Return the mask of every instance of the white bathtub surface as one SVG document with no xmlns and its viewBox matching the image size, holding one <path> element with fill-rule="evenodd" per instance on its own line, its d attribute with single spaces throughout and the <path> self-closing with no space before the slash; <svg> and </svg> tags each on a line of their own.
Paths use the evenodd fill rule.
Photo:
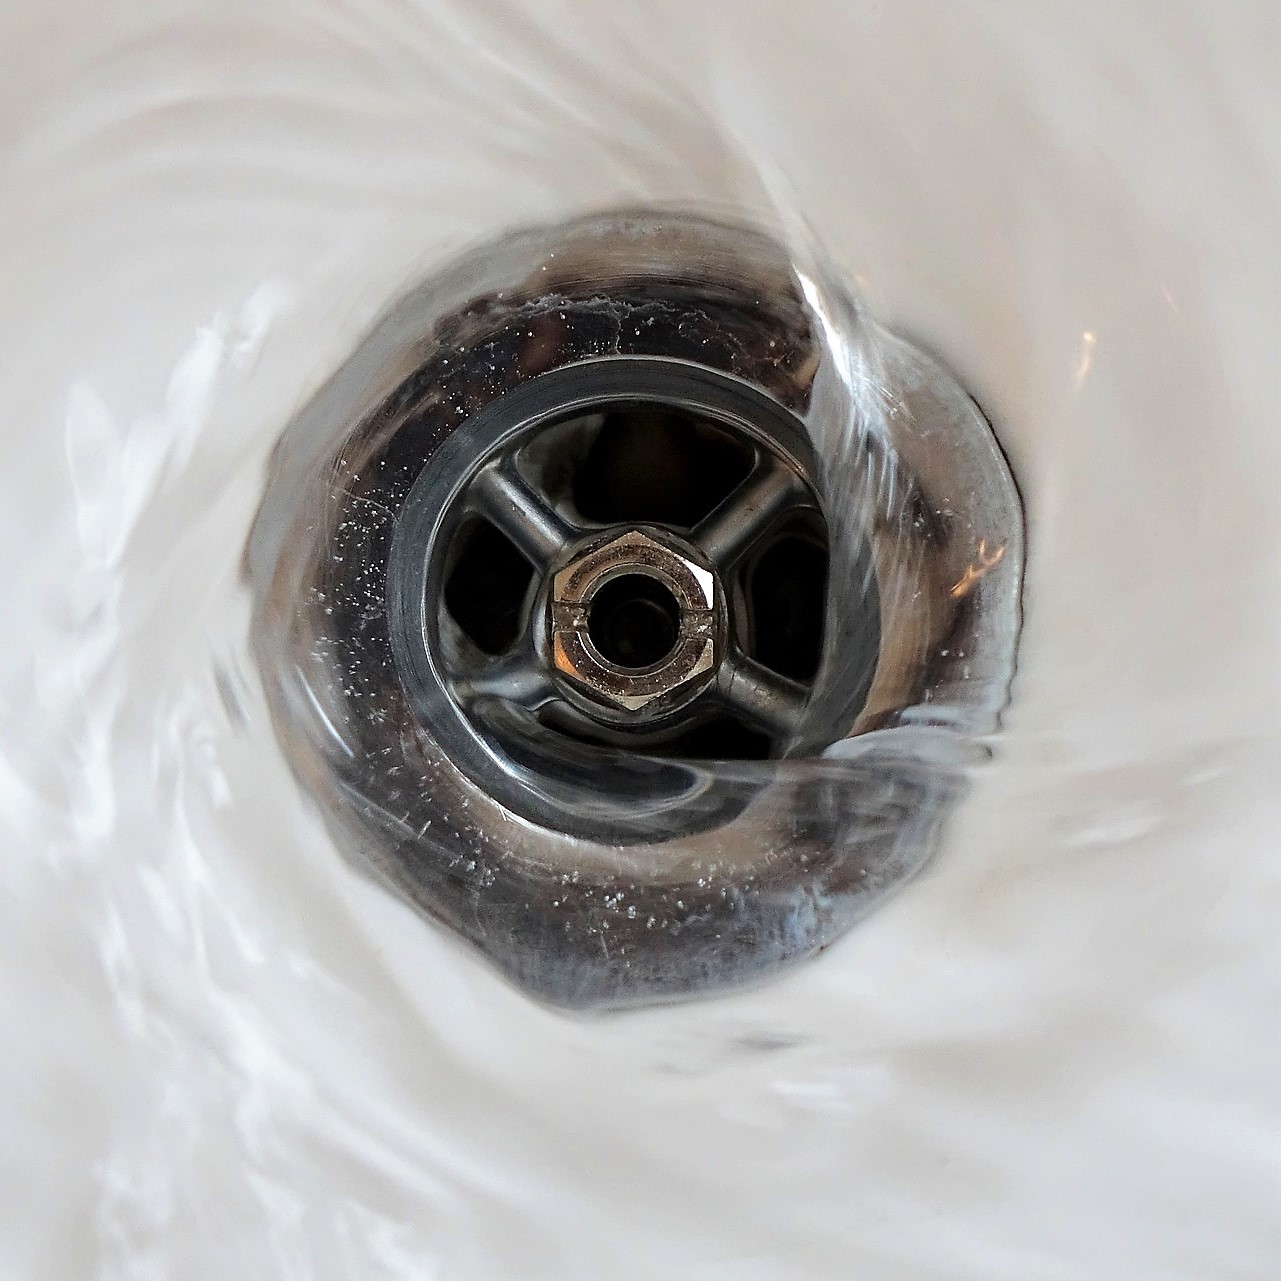
<svg viewBox="0 0 1281 1281">
<path fill-rule="evenodd" d="M 428 1278 L 452 1281 L 771 1281 L 1273 1279 L 1281 1265 L 1281 794 L 1279 784 L 1281 203 L 1281 10 L 1258 3 L 537 3 L 370 0 L 23 0 L 0 18 L 0 178 L 5 682 L 0 704 L 0 824 L 7 853 L 0 905 L 0 1276 L 19 1278 Z M 274 437 L 388 301 L 448 253 L 513 222 L 663 198 L 801 215 L 882 316 L 920 337 L 962 375 L 994 419 L 1025 492 L 1030 550 L 1024 651 L 1007 728 L 933 871 L 819 961 L 758 992 L 646 1013 L 575 1021 L 536 1007 L 339 860 L 281 761 L 246 652 L 240 556 Z"/>
</svg>

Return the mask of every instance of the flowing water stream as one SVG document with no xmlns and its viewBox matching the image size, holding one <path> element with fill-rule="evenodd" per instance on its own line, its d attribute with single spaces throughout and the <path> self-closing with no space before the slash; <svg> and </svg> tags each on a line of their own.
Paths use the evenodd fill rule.
<svg viewBox="0 0 1281 1281">
<path fill-rule="evenodd" d="M 5 615 L 0 734 L 0 1020 L 8 1035 L 0 1066 L 0 1276 L 19 1278 L 438 1278 L 445 1281 L 946 1279 L 1272 1278 L 1281 1254 L 1281 813 L 1278 764 L 1281 517 L 1278 18 L 1273 4 L 605 4 L 350 0 L 54 2 L 0 15 L 7 75 L 0 81 Z M 815 961 L 749 992 L 630 1013 L 570 1017 L 535 1004 L 340 858 L 276 745 L 249 650 L 243 551 L 279 433 L 394 299 L 453 254 L 512 225 L 664 200 L 765 213 L 813 238 L 879 317 L 942 356 L 988 411 L 1020 483 L 1028 520 L 1024 631 L 1012 703 L 931 869 Z"/>
</svg>

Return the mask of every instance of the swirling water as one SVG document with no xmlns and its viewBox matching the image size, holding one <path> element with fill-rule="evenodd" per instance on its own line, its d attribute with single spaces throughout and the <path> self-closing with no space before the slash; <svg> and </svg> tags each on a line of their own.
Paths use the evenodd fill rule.
<svg viewBox="0 0 1281 1281">
<path fill-rule="evenodd" d="M 982 6 L 705 4 L 245 3 L 93 6 L 61 0 L 6 15 L 3 348 L 6 645 L 0 718 L 0 817 L 7 840 L 0 977 L 5 1028 L 2 1269 L 16 1276 L 536 1278 L 1269 1277 L 1281 1249 L 1278 1038 L 1278 387 L 1278 21 L 1269 5 Z M 756 991 L 689 1005 L 584 1021 L 536 1007 L 337 858 L 275 747 L 247 651 L 241 554 L 277 433 L 392 298 L 450 253 L 503 226 L 601 206 L 674 199 L 795 212 L 883 318 L 943 355 L 991 413 L 1022 485 L 1029 521 L 1026 625 L 1014 698 L 994 750 L 932 871 L 816 962 Z"/>
</svg>

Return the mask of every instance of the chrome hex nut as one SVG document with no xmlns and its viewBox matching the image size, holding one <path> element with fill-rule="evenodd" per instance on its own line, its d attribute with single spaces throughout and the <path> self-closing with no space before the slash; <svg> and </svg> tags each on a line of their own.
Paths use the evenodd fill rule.
<svg viewBox="0 0 1281 1281">
<path fill-rule="evenodd" d="M 696 548 L 672 536 L 635 527 L 584 545 L 553 578 L 548 607 L 551 660 L 565 687 L 614 720 L 652 719 L 692 700 L 713 680 L 723 652 L 722 591 L 717 572 Z M 634 577 L 651 600 L 655 598 L 651 583 L 668 603 L 675 637 L 669 650 L 653 661 L 634 667 L 602 652 L 594 636 L 593 604 L 606 585 Z"/>
</svg>

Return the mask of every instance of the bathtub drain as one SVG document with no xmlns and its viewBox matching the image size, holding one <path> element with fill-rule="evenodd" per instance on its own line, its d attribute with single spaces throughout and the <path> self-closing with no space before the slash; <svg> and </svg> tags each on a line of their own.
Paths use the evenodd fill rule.
<svg viewBox="0 0 1281 1281">
<path fill-rule="evenodd" d="M 557 1003 L 623 1005 L 742 981 L 825 944 L 927 858 L 980 735 L 992 730 L 1013 670 L 1022 554 L 1018 498 L 986 421 L 948 374 L 910 345 L 865 323 L 847 340 L 872 361 L 884 397 L 877 408 L 842 379 L 785 253 L 759 233 L 673 213 L 608 216 L 509 237 L 466 258 L 403 300 L 288 432 L 251 543 L 256 649 L 283 742 L 345 848 L 431 914 L 466 935 L 518 983 Z"/>
</svg>

